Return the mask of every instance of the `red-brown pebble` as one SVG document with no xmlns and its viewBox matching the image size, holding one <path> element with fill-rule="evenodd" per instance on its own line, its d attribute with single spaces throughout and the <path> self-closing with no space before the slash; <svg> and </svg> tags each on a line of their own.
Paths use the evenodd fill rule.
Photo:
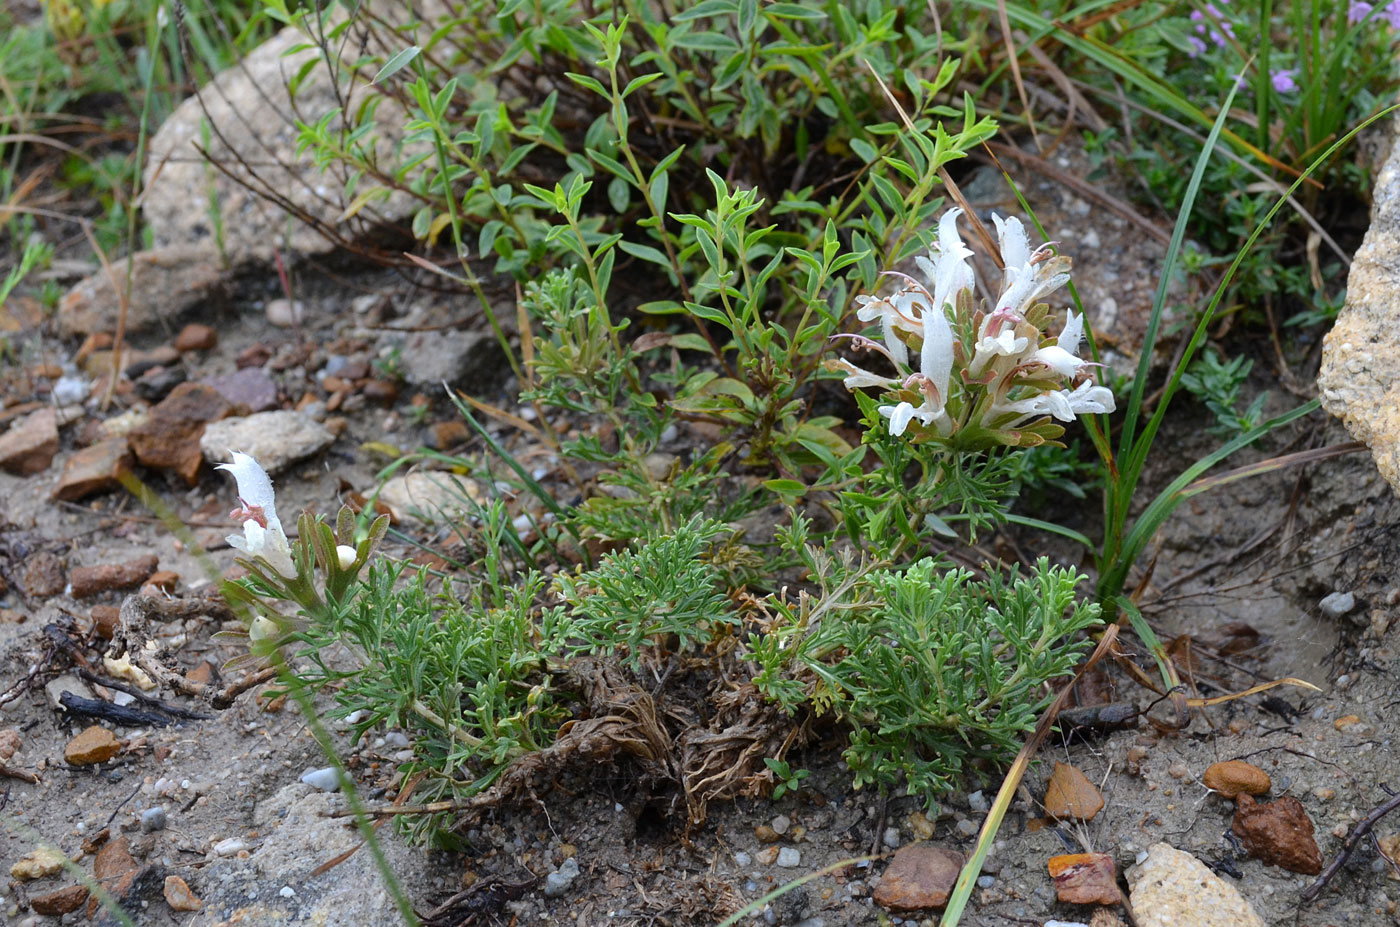
<svg viewBox="0 0 1400 927">
<path fill-rule="evenodd" d="M 140 585 L 157 570 L 158 558 L 155 554 L 146 554 L 122 563 L 73 568 L 69 576 L 72 597 L 80 599 L 93 596 L 110 590 L 132 588 Z"/>
</svg>

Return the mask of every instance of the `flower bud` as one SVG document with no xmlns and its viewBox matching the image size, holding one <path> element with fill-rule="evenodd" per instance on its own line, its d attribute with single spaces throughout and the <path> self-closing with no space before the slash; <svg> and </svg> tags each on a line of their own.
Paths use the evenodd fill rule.
<svg viewBox="0 0 1400 927">
<path fill-rule="evenodd" d="M 342 570 L 349 570 L 354 564 L 358 556 L 355 548 L 348 545 L 338 545 L 335 550 L 339 565 Z"/>
<path fill-rule="evenodd" d="M 249 629 L 249 637 L 254 643 L 269 639 L 275 639 L 279 633 L 278 625 L 270 619 L 261 615 L 255 615 Z"/>
</svg>

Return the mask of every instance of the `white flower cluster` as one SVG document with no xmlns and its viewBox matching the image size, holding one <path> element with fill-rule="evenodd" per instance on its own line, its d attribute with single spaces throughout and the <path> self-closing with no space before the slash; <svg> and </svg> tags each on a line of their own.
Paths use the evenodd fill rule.
<svg viewBox="0 0 1400 927">
<path fill-rule="evenodd" d="M 905 284 L 890 297 L 858 296 L 858 319 L 881 324 L 881 343 L 862 336 L 850 336 L 856 347 L 881 353 L 895 368 L 895 376 L 882 376 L 841 359 L 832 364 L 846 375 L 844 382 L 848 389 L 879 388 L 887 391 L 878 409 L 895 437 L 912 428 L 918 438 L 962 449 L 984 448 L 1000 444 L 1030 446 L 1058 437 L 1064 430 L 1046 418 L 1071 423 L 1080 414 L 1112 412 L 1116 408 L 1111 390 L 1094 382 L 1091 363 L 1077 356 L 1083 333 L 1083 318 L 1069 311 L 1059 336 L 1050 340 L 1043 331 L 1049 312 L 1042 299 L 1069 281 L 1070 258 L 1054 254 L 1047 243 L 1032 251 L 1021 221 L 994 216 L 1005 272 L 1000 295 L 990 311 L 973 311 L 974 272 L 968 260 L 973 255 L 961 239 L 956 225 L 961 209 L 951 209 L 940 218 L 938 239 L 928 256 L 916 259 L 927 285 L 899 273 Z"/>
</svg>

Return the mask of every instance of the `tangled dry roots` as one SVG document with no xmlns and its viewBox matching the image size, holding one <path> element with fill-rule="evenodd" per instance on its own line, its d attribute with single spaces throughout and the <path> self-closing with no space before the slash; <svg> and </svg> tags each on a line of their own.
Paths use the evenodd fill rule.
<svg viewBox="0 0 1400 927">
<path fill-rule="evenodd" d="M 679 781 L 671 736 L 660 721 L 653 697 L 629 680 L 615 660 L 584 658 L 574 661 L 565 674 L 564 685 L 580 693 L 587 704 L 590 717 L 565 723 L 551 746 L 516 760 L 492 787 L 471 800 L 474 808 L 498 805 L 529 793 L 533 782 L 544 775 L 552 775 L 575 761 L 605 762 L 621 754 L 631 758 L 640 767 L 640 780 L 648 785 Z"/>
<path fill-rule="evenodd" d="M 752 684 L 716 685 L 709 699 L 712 710 L 708 721 L 697 721 L 692 711 L 663 712 L 658 706 L 657 699 L 637 685 L 613 658 L 583 658 L 574 661 L 565 673 L 564 685 L 580 693 L 588 707 L 588 717 L 566 722 L 551 746 L 515 761 L 492 787 L 471 800 L 473 808 L 492 807 L 533 795 L 532 784 L 553 776 L 572 763 L 594 764 L 624 757 L 632 761 L 640 785 L 653 789 L 678 787 L 686 807 L 686 831 L 703 825 L 709 802 L 762 793 L 772 779 L 762 760 L 777 755 L 796 733 L 792 721 L 778 708 L 766 702 Z M 674 736 L 663 719 L 673 719 L 680 729 Z"/>
</svg>

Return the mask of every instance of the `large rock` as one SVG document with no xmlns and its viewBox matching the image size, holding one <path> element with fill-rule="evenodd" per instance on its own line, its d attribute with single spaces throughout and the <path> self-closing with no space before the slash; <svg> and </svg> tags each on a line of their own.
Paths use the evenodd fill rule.
<svg viewBox="0 0 1400 927">
<path fill-rule="evenodd" d="M 270 259 L 275 247 L 316 255 L 333 249 L 335 236 L 355 237 L 356 230 L 341 218 L 348 205 L 341 174 L 316 168 L 311 151 L 298 154 L 299 122 L 311 125 L 340 107 L 352 72 L 348 66 L 337 65 L 342 85 L 337 89 L 324 62 L 312 66 L 293 99 L 286 88 L 307 63 L 320 57 L 321 51 L 294 27 L 286 27 L 180 105 L 152 138 L 146 168 L 143 214 L 158 247 L 184 241 L 215 250 L 209 201 L 217 198 L 223 233 L 223 255 L 230 264 Z M 410 154 L 398 150 L 405 121 L 403 110 L 388 99 L 372 110 L 375 159 L 390 166 Z M 418 205 L 408 195 L 396 194 L 360 209 L 355 223 L 400 225 Z M 363 53 L 389 56 L 414 40 L 410 32 L 398 37 L 403 45 L 384 49 L 376 39 L 389 31 L 380 28 L 363 48 L 357 26 L 352 36 L 330 43 L 348 55 L 347 65 Z M 409 4 L 375 0 L 366 13 L 393 26 L 404 22 L 411 13 Z M 370 85 L 362 73 L 344 101 L 350 112 L 358 112 L 384 88 Z M 430 22 L 442 11 L 440 2 L 416 5 Z M 221 167 L 211 170 L 198 148 L 205 148 Z M 342 131 L 339 116 L 326 129 L 334 137 Z M 274 195 L 282 202 L 273 203 L 253 190 Z M 361 189 L 368 189 L 374 182 L 366 176 Z"/>
<path fill-rule="evenodd" d="M 60 302 L 57 318 L 60 333 L 69 336 L 86 335 L 96 332 L 115 332 L 120 315 L 121 293 L 126 284 L 130 264 L 130 294 L 127 301 L 126 332 L 137 332 L 154 328 L 160 320 L 170 324 L 196 306 L 207 312 L 226 297 L 226 275 L 214 251 L 196 244 L 177 242 L 112 263 L 110 273 L 100 270 L 75 285 Z"/>
<path fill-rule="evenodd" d="M 268 411 L 240 418 L 230 418 L 208 424 L 200 440 L 200 446 L 205 458 L 214 465 L 230 461 L 232 452 L 237 451 L 254 457 L 269 474 L 277 473 L 291 464 L 320 452 L 333 443 L 334 437 L 327 429 L 310 417 L 294 411 Z"/>
<path fill-rule="evenodd" d="M 1379 171 L 1373 191 L 1372 221 L 1360 248 L 1355 254 L 1348 279 L 1345 306 L 1325 340 L 1318 382 L 1324 409 L 1342 419 L 1350 434 L 1369 445 L 1382 476 L 1400 493 L 1400 323 L 1400 239 L 1400 144 L 1391 144 L 1389 156 Z M 1400 120 L 1395 121 L 1392 131 L 1400 137 Z"/>
<path fill-rule="evenodd" d="M 505 357 L 494 334 L 488 332 L 449 329 L 414 333 L 403 342 L 401 356 L 404 378 L 412 385 L 436 388 L 444 384 L 475 394 L 500 384 L 500 370 L 505 366 Z"/>
<path fill-rule="evenodd" d="M 1147 858 L 1127 872 L 1132 908 L 1140 927 L 1265 927 L 1265 923 L 1235 887 L 1224 881 L 1191 854 L 1180 851 L 1163 842 L 1149 846 Z"/>
</svg>

